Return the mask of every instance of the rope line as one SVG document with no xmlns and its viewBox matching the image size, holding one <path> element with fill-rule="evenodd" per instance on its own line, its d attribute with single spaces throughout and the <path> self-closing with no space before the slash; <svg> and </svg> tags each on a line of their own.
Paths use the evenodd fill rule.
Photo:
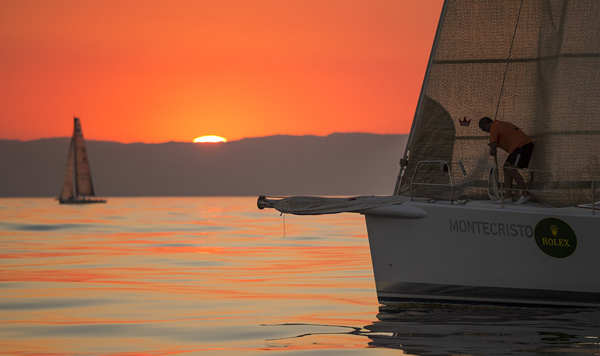
<svg viewBox="0 0 600 356">
<path fill-rule="evenodd" d="M 498 113 L 501 100 L 503 93 L 503 91 L 505 84 L 508 68 L 509 63 L 508 59 L 511 57 L 517 30 L 520 17 L 523 4 L 524 0 L 521 0 L 521 2 L 518 13 L 511 43 L 508 56 L 504 75 L 500 93 L 497 105 L 496 111 L 494 116 L 494 120 L 498 119 L 497 118 Z"/>
</svg>

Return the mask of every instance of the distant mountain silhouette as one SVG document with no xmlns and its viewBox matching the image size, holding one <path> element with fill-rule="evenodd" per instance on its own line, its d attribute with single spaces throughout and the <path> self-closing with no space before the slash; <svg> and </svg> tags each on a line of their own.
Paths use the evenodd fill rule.
<svg viewBox="0 0 600 356">
<path fill-rule="evenodd" d="M 123 143 L 96 141 L 86 141 L 95 188 L 99 196 L 221 196 L 296 195 L 384 195 L 392 193 L 399 167 L 398 162 L 406 144 L 406 135 L 381 135 L 356 133 L 330 135 L 325 137 L 309 136 L 274 136 L 246 139 L 216 144 L 201 144 L 172 142 L 159 144 Z M 0 140 L 0 197 L 57 197 L 62 184 L 70 138 L 54 138 L 29 141 Z"/>
</svg>

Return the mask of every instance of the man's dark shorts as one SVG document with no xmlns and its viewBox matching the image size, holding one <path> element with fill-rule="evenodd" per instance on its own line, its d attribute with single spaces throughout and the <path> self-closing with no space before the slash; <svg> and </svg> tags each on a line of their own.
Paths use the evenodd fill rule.
<svg viewBox="0 0 600 356">
<path fill-rule="evenodd" d="M 519 168 L 528 168 L 529 164 L 534 147 L 533 142 L 524 145 L 519 147 L 514 150 L 507 158 L 506 163 L 510 164 Z"/>
</svg>

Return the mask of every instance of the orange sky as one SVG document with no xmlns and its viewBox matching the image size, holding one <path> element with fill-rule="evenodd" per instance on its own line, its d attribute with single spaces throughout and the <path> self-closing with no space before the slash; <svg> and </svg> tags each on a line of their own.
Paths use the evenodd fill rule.
<svg viewBox="0 0 600 356">
<path fill-rule="evenodd" d="M 405 133 L 409 130 L 442 4 L 441 0 L 88 0 L 17 1 L 0 0 L 0 139 L 28 140 L 71 135 L 73 115 L 80 117 L 86 139 L 134 142 L 191 141 L 199 135 L 220 135 L 230 140 L 278 134 L 305 135 L 324 135 L 337 132 Z"/>
</svg>

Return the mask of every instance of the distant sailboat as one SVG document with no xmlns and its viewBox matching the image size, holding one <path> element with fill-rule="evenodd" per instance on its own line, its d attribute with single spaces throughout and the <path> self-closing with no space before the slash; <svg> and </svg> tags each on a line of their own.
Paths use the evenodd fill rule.
<svg viewBox="0 0 600 356">
<path fill-rule="evenodd" d="M 82 132 L 80 122 L 78 118 L 74 118 L 74 129 L 69 149 L 67 165 L 63 186 L 59 199 L 60 204 L 75 204 L 98 203 L 106 203 L 105 199 L 96 198 L 92 181 L 90 168 L 85 143 Z"/>
</svg>

